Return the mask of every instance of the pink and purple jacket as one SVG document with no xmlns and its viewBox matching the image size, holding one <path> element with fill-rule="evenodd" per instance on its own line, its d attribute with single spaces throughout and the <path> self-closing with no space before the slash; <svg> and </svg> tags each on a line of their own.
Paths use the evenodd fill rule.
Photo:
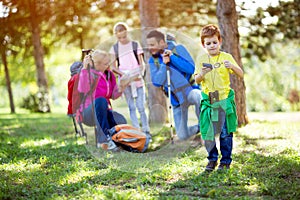
<svg viewBox="0 0 300 200">
<path fill-rule="evenodd" d="M 108 70 L 107 70 L 103 73 L 94 69 L 90 69 L 91 84 L 89 83 L 90 79 L 89 77 L 88 70 L 86 69 L 82 69 L 80 73 L 79 78 L 78 91 L 83 93 L 86 94 L 88 93 L 90 89 L 90 85 L 92 86 L 97 83 L 96 89 L 95 89 L 92 94 L 94 99 L 101 97 L 107 98 L 106 99 L 109 105 L 111 105 L 110 99 L 116 99 L 121 96 L 122 92 L 119 92 L 115 76 L 112 71 Z M 91 95 L 87 95 L 87 96 L 84 103 L 85 104 L 80 107 L 80 111 L 81 111 L 88 107 L 91 103 Z"/>
</svg>

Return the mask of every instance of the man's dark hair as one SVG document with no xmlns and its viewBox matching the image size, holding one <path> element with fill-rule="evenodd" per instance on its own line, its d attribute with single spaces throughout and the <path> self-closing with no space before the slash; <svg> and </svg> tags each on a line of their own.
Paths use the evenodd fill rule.
<svg viewBox="0 0 300 200">
<path fill-rule="evenodd" d="M 157 42 L 161 41 L 161 40 L 165 41 L 165 35 L 161 32 L 156 30 L 152 30 L 152 31 L 148 33 L 147 38 L 147 39 L 151 38 L 155 38 Z"/>
</svg>

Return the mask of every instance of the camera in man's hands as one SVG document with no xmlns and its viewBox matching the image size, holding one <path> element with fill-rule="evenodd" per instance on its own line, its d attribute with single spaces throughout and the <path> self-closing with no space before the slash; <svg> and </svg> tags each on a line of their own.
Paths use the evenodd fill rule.
<svg viewBox="0 0 300 200">
<path fill-rule="evenodd" d="M 213 68 L 212 64 L 208 63 L 202 63 L 202 66 L 208 68 L 213 69 Z"/>
<path fill-rule="evenodd" d="M 211 104 L 212 104 L 219 101 L 219 94 L 218 90 L 217 90 L 213 92 L 209 92 L 210 105 Z"/>
</svg>

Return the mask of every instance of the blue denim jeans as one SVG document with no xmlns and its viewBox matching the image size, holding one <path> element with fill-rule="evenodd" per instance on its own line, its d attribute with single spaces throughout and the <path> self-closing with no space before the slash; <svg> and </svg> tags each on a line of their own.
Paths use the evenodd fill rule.
<svg viewBox="0 0 300 200">
<path fill-rule="evenodd" d="M 219 121 L 217 122 L 213 122 L 215 136 L 216 135 L 220 134 L 219 138 L 220 142 L 220 149 L 222 157 L 221 158 L 220 163 L 229 164 L 231 164 L 232 160 L 231 156 L 232 152 L 233 138 L 233 133 L 228 133 L 227 129 L 226 120 L 226 116 L 225 112 L 221 109 L 219 109 Z M 218 154 L 219 156 L 218 150 L 216 146 L 216 143 L 215 138 L 213 141 L 207 140 L 204 141 L 205 145 L 205 147 L 208 153 L 208 157 L 207 157 L 209 161 L 217 161 L 218 159 Z"/>
<path fill-rule="evenodd" d="M 97 98 L 94 102 L 95 111 L 93 114 L 92 105 L 91 103 L 83 112 L 83 123 L 88 126 L 92 126 L 96 125 L 97 133 L 97 143 L 101 143 L 106 142 L 109 136 L 108 130 L 113 127 L 117 124 L 125 124 L 127 123 L 125 118 L 120 114 L 114 111 L 108 109 L 108 104 L 105 98 L 99 97 L 101 98 Z M 94 116 L 96 120 L 96 122 L 94 122 L 94 121 Z"/>
<path fill-rule="evenodd" d="M 200 112 L 200 102 L 202 97 L 201 92 L 199 89 L 193 89 L 188 95 L 186 103 L 177 107 L 173 107 L 173 114 L 175 125 L 176 133 L 179 139 L 181 140 L 185 140 L 194 135 L 198 133 L 199 133 L 199 124 L 198 124 Z M 195 112 L 197 119 L 197 123 L 196 125 L 188 126 L 188 109 L 190 105 L 195 105 Z"/>
<path fill-rule="evenodd" d="M 137 97 L 134 98 L 132 95 L 131 86 L 128 86 L 124 91 L 124 93 L 127 103 L 129 109 L 131 122 L 134 127 L 139 128 L 140 128 L 140 126 L 136 111 L 136 107 L 140 115 L 140 118 L 143 132 L 148 132 L 150 131 L 148 119 L 145 110 L 145 91 L 144 87 L 142 87 L 136 88 L 137 92 Z"/>
</svg>

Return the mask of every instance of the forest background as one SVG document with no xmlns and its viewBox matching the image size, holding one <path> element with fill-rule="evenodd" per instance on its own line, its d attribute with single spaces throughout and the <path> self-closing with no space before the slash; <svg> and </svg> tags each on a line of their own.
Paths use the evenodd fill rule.
<svg viewBox="0 0 300 200">
<path fill-rule="evenodd" d="M 0 103 L 0 108 L 10 108 L 11 113 L 15 113 L 15 107 L 27 107 L 34 111 L 49 112 L 51 107 L 65 109 L 67 105 L 67 82 L 70 77 L 69 68 L 73 62 L 81 59 L 81 48 L 103 48 L 107 50 L 115 41 L 112 30 L 115 23 L 121 21 L 125 22 L 132 28 L 133 38 L 139 40 L 143 43 L 141 35 L 143 26 L 142 22 L 146 20 L 148 25 L 154 20 L 157 27 L 162 27 L 173 33 L 178 37 L 180 42 L 187 46 L 196 61 L 199 54 L 203 53 L 199 39 L 200 28 L 209 23 L 221 24 L 217 17 L 224 7 L 217 10 L 218 1 L 212 0 L 183 0 L 162 1 L 130 0 L 109 0 L 63 1 L 47 0 L 38 1 L 34 0 L 24 1 L 7 0 L 0 2 L 0 20 L 1 24 L 0 35 L 1 42 L 0 91 L 4 96 Z M 262 4 L 258 1 L 221 1 L 227 4 L 234 4 L 238 20 L 239 51 L 241 52 L 241 60 L 245 75 L 246 111 L 299 111 L 300 61 L 298 57 L 300 52 L 299 43 L 300 33 L 299 0 L 266 1 Z M 151 18 L 146 18 L 145 12 L 150 12 Z M 47 100 L 42 105 L 38 105 L 41 99 Z"/>
<path fill-rule="evenodd" d="M 252 0 L 120 0 L 88 0 L 82 1 L 60 0 L 2 0 L 0 4 L 0 91 L 3 97 L 0 102 L 0 199 L 201 199 L 300 199 L 299 113 L 289 111 L 299 111 L 300 41 L 300 0 Z M 169 127 L 162 127 L 158 132 L 152 129 L 153 141 L 147 153 L 141 154 L 105 152 L 95 148 L 94 142 L 85 143 L 83 138 L 74 137 L 74 127 L 67 115 L 67 83 L 70 77 L 69 67 L 73 62 L 81 59 L 83 48 L 102 48 L 106 50 L 115 42 L 112 30 L 114 24 L 119 21 L 125 21 L 131 28 L 131 36 L 145 45 L 145 27 L 159 27 L 173 33 L 179 42 L 185 45 L 191 53 L 198 68 L 197 58 L 204 52 L 200 45 L 199 34 L 201 27 L 209 23 L 219 24 L 224 38 L 222 49 L 233 54 L 245 72 L 244 79 L 233 80 L 233 86 L 236 90 L 240 124 L 245 124 L 249 114 L 249 124 L 240 127 L 234 137 L 233 160 L 230 171 L 222 172 L 203 173 L 207 162 L 205 148 L 185 145 L 188 149 L 173 151 L 176 146 L 168 145 Z M 149 98 L 148 103 L 164 96 L 160 95 L 147 84 Z M 128 110 L 121 98 L 122 106 L 117 109 Z M 94 139 L 92 126 L 88 139 Z M 30 113 L 20 107 L 26 107 L 31 111 L 41 113 Z M 156 109 L 148 108 L 149 114 L 155 113 Z M 157 118 L 164 115 L 161 109 Z M 167 99 L 158 99 L 162 104 Z"/>
</svg>

